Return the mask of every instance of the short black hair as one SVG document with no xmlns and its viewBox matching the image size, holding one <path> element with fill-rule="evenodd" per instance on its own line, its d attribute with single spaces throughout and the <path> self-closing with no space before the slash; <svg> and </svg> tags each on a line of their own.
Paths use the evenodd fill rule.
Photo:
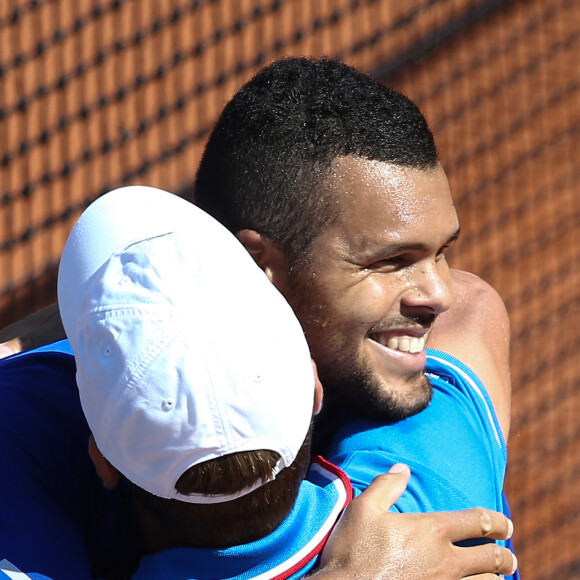
<svg viewBox="0 0 580 580">
<path fill-rule="evenodd" d="M 438 161 L 434 139 L 425 119 L 415 104 L 403 95 L 345 64 L 328 58 L 316 59 L 298 57 L 278 60 L 265 68 L 237 92 L 224 109 L 209 139 L 199 167 L 194 190 L 194 202 L 235 233 L 246 228 L 259 231 L 278 243 L 293 262 L 305 253 L 316 236 L 337 218 L 339 210 L 338 202 L 316 188 L 328 174 L 332 161 L 341 156 L 353 156 L 422 169 L 434 168 Z"/>
</svg>

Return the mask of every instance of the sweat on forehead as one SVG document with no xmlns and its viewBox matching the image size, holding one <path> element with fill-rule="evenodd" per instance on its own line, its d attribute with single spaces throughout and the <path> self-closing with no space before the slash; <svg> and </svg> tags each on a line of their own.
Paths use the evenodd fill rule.
<svg viewBox="0 0 580 580">
<path fill-rule="evenodd" d="M 433 138 L 423 115 L 409 99 L 372 78 L 340 62 L 328 59 L 288 58 L 276 61 L 261 71 L 240 90 L 226 106 L 210 136 L 198 170 L 195 186 L 195 202 L 233 232 L 248 228 L 262 232 L 276 242 L 294 259 L 306 250 L 315 236 L 332 218 L 333 205 L 318 196 L 317 184 L 337 156 L 351 156 L 388 162 L 407 167 L 428 168 L 437 166 L 437 153 Z"/>
</svg>

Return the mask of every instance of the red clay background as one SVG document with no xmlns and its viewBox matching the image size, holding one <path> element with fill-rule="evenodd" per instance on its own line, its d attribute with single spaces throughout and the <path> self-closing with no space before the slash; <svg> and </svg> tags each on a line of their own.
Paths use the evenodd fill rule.
<svg viewBox="0 0 580 580">
<path fill-rule="evenodd" d="M 462 238 L 452 258 L 453 265 L 477 272 L 497 288 L 508 306 L 512 323 L 513 416 L 507 486 L 517 530 L 516 539 L 523 579 L 580 579 L 580 506 L 577 478 L 580 473 L 580 384 L 573 350 L 579 341 L 580 246 L 578 192 L 580 136 L 580 0 L 316 0 L 228 0 L 215 1 L 168 0 L 13 0 L 0 3 L 0 327 L 55 300 L 55 269 L 66 235 L 82 208 L 104 191 L 124 184 L 145 183 L 188 195 L 206 136 L 226 100 L 258 68 L 280 55 L 327 54 L 344 59 L 409 95 L 422 108 L 431 123 L 453 190 L 462 223 Z"/>
</svg>

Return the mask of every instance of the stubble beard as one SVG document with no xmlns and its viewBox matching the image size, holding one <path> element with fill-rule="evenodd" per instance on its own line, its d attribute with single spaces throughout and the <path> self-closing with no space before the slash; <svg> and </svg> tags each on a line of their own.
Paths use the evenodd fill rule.
<svg viewBox="0 0 580 580">
<path fill-rule="evenodd" d="M 325 364 L 318 364 L 318 373 L 324 389 L 325 401 L 332 405 L 346 405 L 362 415 L 388 424 L 395 423 L 412 416 L 422 411 L 430 404 L 432 397 L 432 386 L 424 371 L 409 376 L 405 381 L 405 389 L 400 389 L 385 379 L 377 376 L 369 366 L 347 360 L 344 353 L 337 353 L 335 362 L 332 366 Z"/>
<path fill-rule="evenodd" d="M 397 422 L 421 412 L 430 404 L 432 397 L 432 385 L 423 370 L 398 381 L 406 383 L 403 388 L 397 388 L 396 381 L 392 381 L 378 375 L 367 360 L 361 360 L 354 351 L 352 341 L 341 332 L 340 325 L 325 324 L 334 318 L 323 305 L 328 303 L 316 286 L 312 278 L 304 276 L 304 269 L 296 267 L 290 276 L 286 296 L 303 326 L 323 388 L 325 407 L 348 406 L 362 415 L 388 424 Z M 322 344 L 320 351 L 316 347 Z M 322 327 L 327 329 L 321 332 Z M 330 329 L 334 326 L 334 332 Z"/>
</svg>

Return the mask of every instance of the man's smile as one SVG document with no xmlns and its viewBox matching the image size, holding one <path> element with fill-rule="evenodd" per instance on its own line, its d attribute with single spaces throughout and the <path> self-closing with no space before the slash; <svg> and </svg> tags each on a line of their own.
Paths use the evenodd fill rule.
<svg viewBox="0 0 580 580">
<path fill-rule="evenodd" d="M 393 336 L 389 333 L 375 333 L 370 335 L 371 339 L 390 349 L 413 354 L 419 353 L 424 350 L 426 340 L 425 336 L 418 337 L 416 336 Z"/>
<path fill-rule="evenodd" d="M 403 329 L 399 328 L 386 331 L 372 332 L 367 337 L 367 351 L 372 357 L 378 369 L 383 368 L 383 372 L 394 373 L 398 375 L 409 373 L 414 374 L 423 370 L 426 363 L 425 345 L 428 334 L 424 329 L 417 330 Z"/>
</svg>

